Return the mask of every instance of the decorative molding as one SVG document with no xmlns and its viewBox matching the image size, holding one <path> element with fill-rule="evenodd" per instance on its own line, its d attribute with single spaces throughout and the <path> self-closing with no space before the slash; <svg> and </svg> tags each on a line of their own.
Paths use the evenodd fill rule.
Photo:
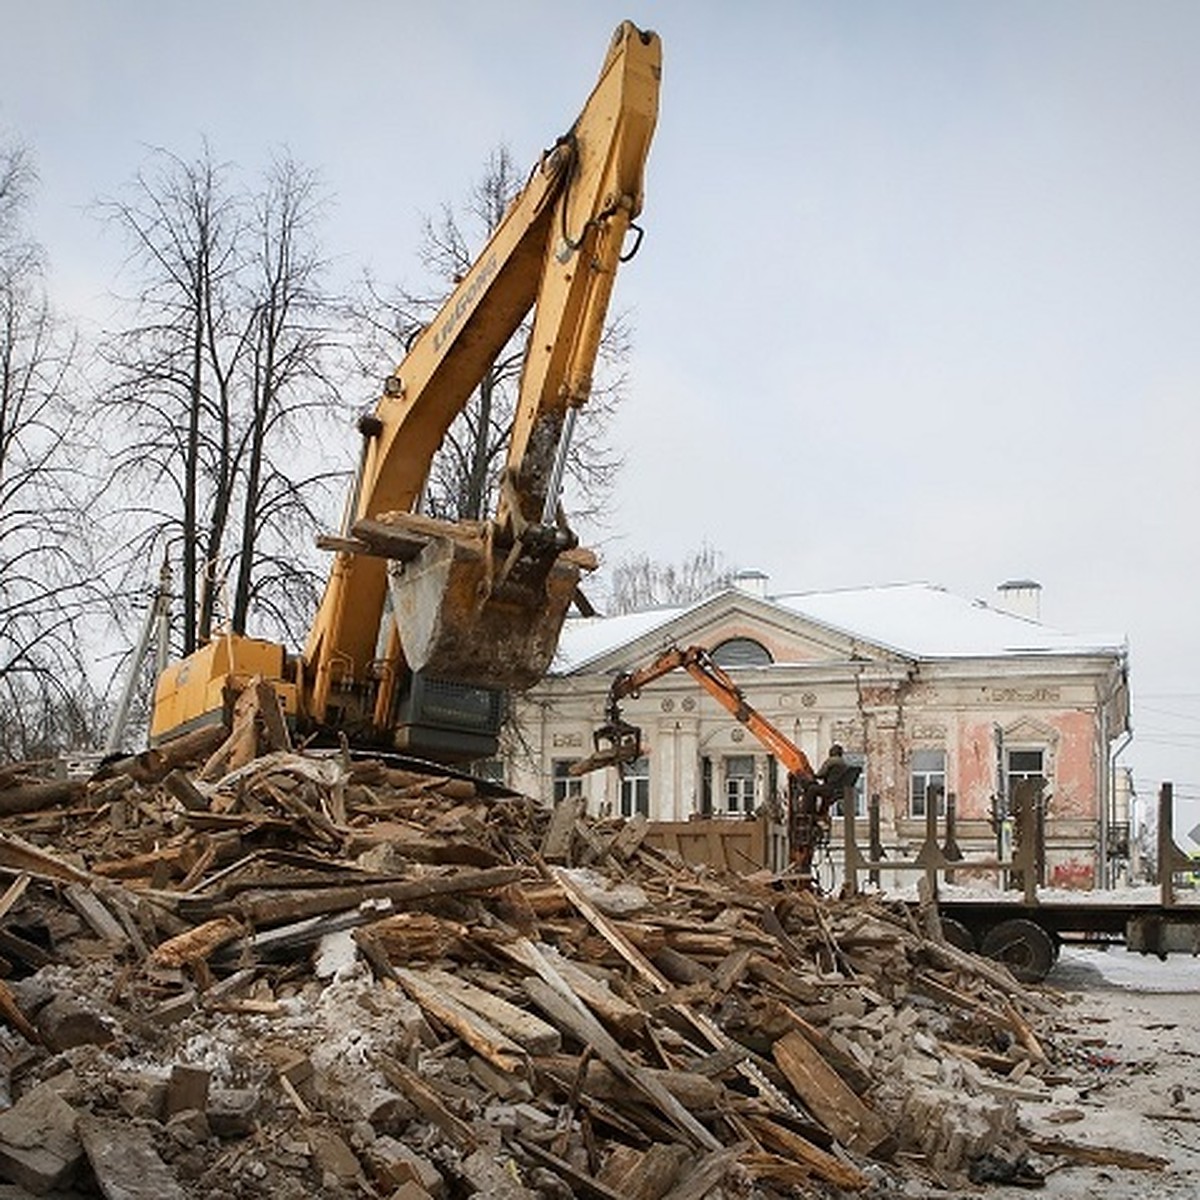
<svg viewBox="0 0 1200 1200">
<path fill-rule="evenodd" d="M 984 699 L 995 704 L 1015 704 L 1060 703 L 1062 688 L 1056 686 L 1040 685 L 1041 686 L 1023 687 L 1014 686 L 1002 687 L 987 686 L 983 688 Z"/>
</svg>

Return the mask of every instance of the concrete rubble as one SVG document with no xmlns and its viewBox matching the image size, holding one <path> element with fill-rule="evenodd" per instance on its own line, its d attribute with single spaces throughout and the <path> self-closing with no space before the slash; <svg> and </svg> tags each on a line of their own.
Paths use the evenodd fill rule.
<svg viewBox="0 0 1200 1200">
<path fill-rule="evenodd" d="M 0 777 L 0 1181 L 0 1196 L 205 1197 L 553 1200 L 571 1196 L 628 1200 L 955 1195 L 986 1180 L 1034 1185 L 1045 1166 L 1021 1139 L 1016 1100 L 1068 1090 L 1088 1052 L 1056 996 L 1020 985 L 1000 966 L 955 949 L 938 936 L 935 913 L 918 913 L 871 898 L 817 900 L 771 874 L 722 875 L 647 845 L 645 821 L 595 820 L 441 769 L 286 750 L 239 757 L 202 739 L 181 752 L 136 755 L 57 792 L 12 769 Z"/>
</svg>

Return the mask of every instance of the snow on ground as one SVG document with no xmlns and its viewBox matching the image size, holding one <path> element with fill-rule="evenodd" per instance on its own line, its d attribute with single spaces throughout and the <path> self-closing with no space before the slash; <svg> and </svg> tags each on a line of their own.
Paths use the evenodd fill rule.
<svg viewBox="0 0 1200 1200">
<path fill-rule="evenodd" d="M 1058 1200 L 1088 1197 L 1106 1200 L 1193 1200 L 1200 1195 L 1200 959 L 1177 955 L 1163 961 L 1115 947 L 1105 949 L 1067 945 L 1045 985 L 1063 1006 L 1062 1029 L 1073 1032 L 1079 1049 L 1071 1083 L 1055 1089 L 1050 1100 L 1021 1101 L 1021 1126 L 1034 1136 L 1136 1152 L 1165 1160 L 1160 1169 L 1136 1170 L 1112 1166 L 1084 1166 L 1051 1157 L 1039 1157 L 1039 1165 L 1049 1170 L 1041 1196 Z M 981 1189 L 988 1200 L 1010 1200 L 1031 1194 L 1026 1188 L 1004 1186 Z"/>
</svg>

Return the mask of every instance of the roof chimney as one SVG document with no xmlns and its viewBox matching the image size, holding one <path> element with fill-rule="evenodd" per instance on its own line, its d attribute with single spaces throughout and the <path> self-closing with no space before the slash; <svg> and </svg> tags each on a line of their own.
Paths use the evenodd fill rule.
<svg viewBox="0 0 1200 1200">
<path fill-rule="evenodd" d="M 766 599 L 768 594 L 769 576 L 765 573 L 755 570 L 743 570 L 733 576 L 732 585 L 736 589 L 760 599 Z"/>
<path fill-rule="evenodd" d="M 1040 622 L 1040 609 L 1041 585 L 1037 582 L 1030 579 L 1013 579 L 1000 584 L 997 588 L 999 608 L 1011 614 Z"/>
</svg>

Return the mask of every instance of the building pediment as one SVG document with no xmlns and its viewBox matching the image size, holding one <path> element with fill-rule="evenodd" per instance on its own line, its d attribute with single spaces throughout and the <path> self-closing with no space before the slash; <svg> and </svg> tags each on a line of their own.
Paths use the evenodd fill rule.
<svg viewBox="0 0 1200 1200">
<path fill-rule="evenodd" d="M 610 674 L 639 665 L 670 646 L 700 645 L 714 650 L 723 643 L 740 638 L 762 644 L 773 663 L 799 665 L 856 661 L 890 663 L 904 660 L 902 655 L 847 632 L 798 614 L 768 600 L 730 589 L 690 607 L 618 617 L 568 620 L 560 640 L 560 655 L 552 674 Z"/>
</svg>

